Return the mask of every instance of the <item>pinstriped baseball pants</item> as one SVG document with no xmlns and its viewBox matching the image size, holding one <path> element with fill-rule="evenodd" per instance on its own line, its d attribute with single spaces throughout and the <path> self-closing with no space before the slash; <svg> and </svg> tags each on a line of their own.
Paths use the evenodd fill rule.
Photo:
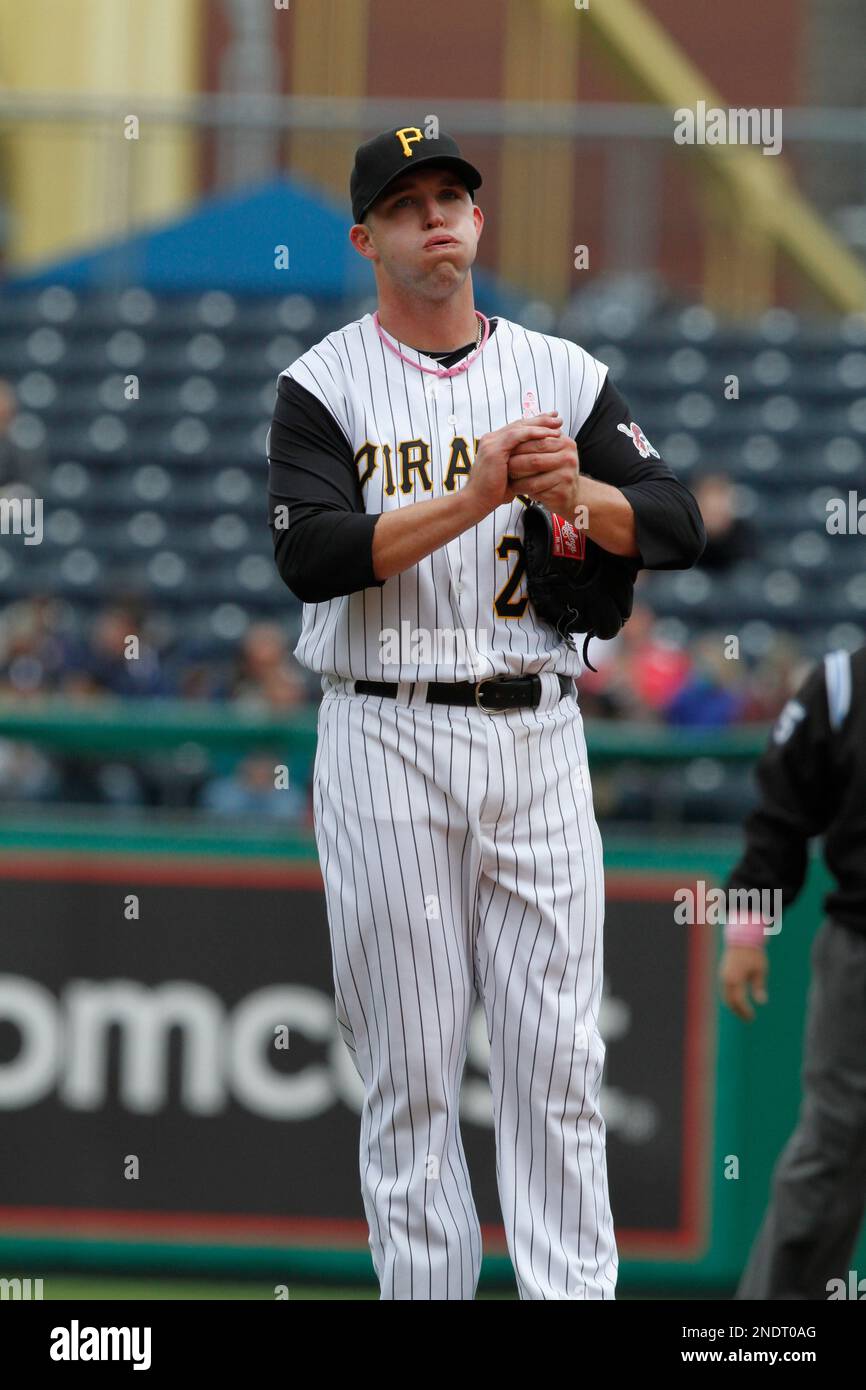
<svg viewBox="0 0 866 1390">
<path fill-rule="evenodd" d="M 604 1122 L 598 1106 L 605 1049 L 596 1024 L 602 988 L 603 869 L 601 843 L 592 805 L 582 720 L 574 696 L 561 699 L 556 677 L 545 674 L 540 707 L 490 714 L 471 707 L 426 705 L 424 685 L 402 686 L 397 699 L 354 694 L 352 683 L 328 679 L 319 714 L 314 779 L 315 830 L 326 893 L 338 1024 L 365 1087 L 360 1139 L 360 1174 L 372 1256 L 383 1299 L 473 1299 L 481 1268 L 481 1236 L 460 1131 L 458 1109 L 470 1016 L 477 992 L 488 1032 L 499 1198 L 520 1299 L 614 1299 L 618 1260 L 608 1193 Z"/>
</svg>

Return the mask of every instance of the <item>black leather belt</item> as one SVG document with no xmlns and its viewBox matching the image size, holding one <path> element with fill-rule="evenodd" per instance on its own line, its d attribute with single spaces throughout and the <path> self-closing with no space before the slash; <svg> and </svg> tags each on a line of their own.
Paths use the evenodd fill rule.
<svg viewBox="0 0 866 1390">
<path fill-rule="evenodd" d="M 540 701 L 542 690 L 541 676 L 535 674 L 526 676 L 500 676 L 488 678 L 476 684 L 471 682 L 430 682 L 427 687 L 427 703 L 475 706 L 489 713 L 524 707 L 536 708 Z M 397 683 L 355 680 L 354 693 L 396 698 L 398 691 Z M 559 674 L 560 699 L 574 692 L 574 678 Z"/>
</svg>

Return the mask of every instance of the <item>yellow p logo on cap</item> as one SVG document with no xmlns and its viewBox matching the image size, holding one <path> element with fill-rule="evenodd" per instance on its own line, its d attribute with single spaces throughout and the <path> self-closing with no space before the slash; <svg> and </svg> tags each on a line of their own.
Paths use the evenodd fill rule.
<svg viewBox="0 0 866 1390">
<path fill-rule="evenodd" d="M 421 130 L 415 127 L 407 127 L 395 132 L 396 138 L 400 141 L 403 151 L 405 157 L 411 157 L 412 153 L 412 145 L 419 142 L 423 139 L 423 134 Z M 410 141 L 409 137 L 413 137 Z"/>
</svg>

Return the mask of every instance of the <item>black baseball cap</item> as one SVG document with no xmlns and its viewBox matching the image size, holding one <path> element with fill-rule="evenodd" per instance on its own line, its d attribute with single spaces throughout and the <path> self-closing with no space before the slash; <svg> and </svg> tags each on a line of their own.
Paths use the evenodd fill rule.
<svg viewBox="0 0 866 1390">
<path fill-rule="evenodd" d="M 408 169 L 435 163 L 453 167 L 471 194 L 482 184 L 482 176 L 474 166 L 462 158 L 458 145 L 452 137 L 441 131 L 437 137 L 427 137 L 418 127 L 405 127 L 385 131 L 358 147 L 350 180 L 350 193 L 355 223 L 359 223 L 368 209 L 385 190 L 390 182 Z"/>
</svg>

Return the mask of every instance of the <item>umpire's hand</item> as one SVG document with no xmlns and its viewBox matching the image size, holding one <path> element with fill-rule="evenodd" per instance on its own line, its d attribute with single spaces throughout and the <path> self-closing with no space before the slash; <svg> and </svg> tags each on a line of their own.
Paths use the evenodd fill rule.
<svg viewBox="0 0 866 1390">
<path fill-rule="evenodd" d="M 755 1003 L 765 1004 L 768 1000 L 766 981 L 768 970 L 768 959 L 766 950 L 762 947 L 730 945 L 724 948 L 719 967 L 719 978 L 721 994 L 725 1004 L 741 1019 L 751 1021 L 756 1015 L 749 998 L 749 986 Z"/>
</svg>

